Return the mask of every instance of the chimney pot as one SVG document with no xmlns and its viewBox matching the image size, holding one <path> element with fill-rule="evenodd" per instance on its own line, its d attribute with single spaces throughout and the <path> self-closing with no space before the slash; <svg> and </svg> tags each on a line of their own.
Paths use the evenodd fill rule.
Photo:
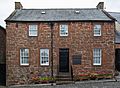
<svg viewBox="0 0 120 88">
<path fill-rule="evenodd" d="M 99 2 L 97 6 L 96 5 L 97 9 L 104 9 L 104 2 Z"/>
<path fill-rule="evenodd" d="M 19 2 L 15 2 L 15 10 L 18 9 L 23 9 L 23 7 L 21 3 Z"/>
</svg>

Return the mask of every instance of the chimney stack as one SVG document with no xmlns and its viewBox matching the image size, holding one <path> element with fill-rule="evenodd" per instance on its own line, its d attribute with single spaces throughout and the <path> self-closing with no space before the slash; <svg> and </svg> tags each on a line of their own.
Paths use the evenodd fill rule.
<svg viewBox="0 0 120 88">
<path fill-rule="evenodd" d="M 97 6 L 96 5 L 97 9 L 102 9 L 103 11 L 104 7 L 104 2 L 99 2 Z"/>
<path fill-rule="evenodd" d="M 19 2 L 15 2 L 15 10 L 19 9 L 23 9 L 23 7 L 21 3 Z"/>
</svg>

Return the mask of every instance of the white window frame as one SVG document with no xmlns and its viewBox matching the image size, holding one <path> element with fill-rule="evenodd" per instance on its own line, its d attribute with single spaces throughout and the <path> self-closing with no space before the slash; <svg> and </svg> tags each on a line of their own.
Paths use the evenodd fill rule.
<svg viewBox="0 0 120 88">
<path fill-rule="evenodd" d="M 101 32 L 102 26 L 99 24 L 95 24 L 94 27 L 94 36 L 101 36 Z"/>
<path fill-rule="evenodd" d="M 68 25 L 66 24 L 60 24 L 60 36 L 68 36 Z M 66 31 L 64 32 L 61 31 Z"/>
<path fill-rule="evenodd" d="M 101 65 L 102 57 L 102 49 L 98 48 L 94 48 L 93 51 L 93 65 Z M 98 60 L 99 60 L 99 61 L 98 62 Z"/>
<path fill-rule="evenodd" d="M 34 24 L 30 24 L 32 25 L 29 25 L 29 36 L 38 36 L 38 25 Z"/>
<path fill-rule="evenodd" d="M 48 66 L 49 65 L 49 49 L 40 49 L 40 65 Z M 43 60 L 45 60 L 45 58 L 48 58 L 47 60 L 47 62 L 43 63 L 44 61 Z M 47 54 L 47 56 L 45 56 L 45 53 Z M 44 52 L 44 54 L 42 55 L 42 53 Z M 44 58 L 44 59 L 43 59 Z"/>
<path fill-rule="evenodd" d="M 25 48 L 21 48 L 20 51 L 20 65 L 29 65 L 29 49 Z M 25 59 L 28 58 L 28 63 L 25 63 Z M 24 52 L 22 52 L 22 49 L 24 49 Z M 27 53 L 26 54 L 26 52 L 27 52 Z"/>
</svg>

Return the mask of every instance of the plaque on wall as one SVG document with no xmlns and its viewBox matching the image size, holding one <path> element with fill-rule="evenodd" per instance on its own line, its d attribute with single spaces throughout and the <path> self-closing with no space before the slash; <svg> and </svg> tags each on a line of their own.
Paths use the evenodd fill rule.
<svg viewBox="0 0 120 88">
<path fill-rule="evenodd" d="M 81 63 L 81 55 L 73 55 L 72 58 L 72 64 L 75 65 L 80 65 Z"/>
</svg>

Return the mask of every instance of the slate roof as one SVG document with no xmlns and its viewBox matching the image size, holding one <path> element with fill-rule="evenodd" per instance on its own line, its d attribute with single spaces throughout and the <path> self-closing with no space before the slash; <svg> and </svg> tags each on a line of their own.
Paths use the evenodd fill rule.
<svg viewBox="0 0 120 88">
<path fill-rule="evenodd" d="M 96 8 L 81 9 L 75 8 L 73 9 L 26 9 L 16 10 L 4 21 L 112 21 L 112 19 L 108 16 L 101 10 L 100 10 Z"/>
<path fill-rule="evenodd" d="M 108 13 L 112 16 L 120 23 L 120 12 L 110 12 Z"/>
</svg>

